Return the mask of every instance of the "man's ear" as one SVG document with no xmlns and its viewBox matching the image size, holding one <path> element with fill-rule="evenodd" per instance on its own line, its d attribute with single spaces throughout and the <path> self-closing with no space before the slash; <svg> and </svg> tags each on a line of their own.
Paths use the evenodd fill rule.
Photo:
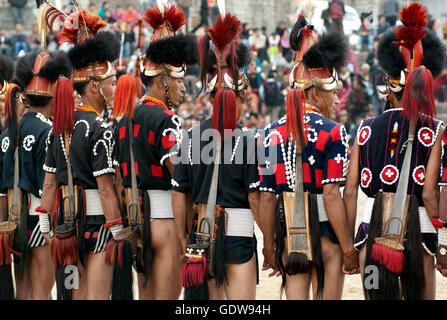
<svg viewBox="0 0 447 320">
<path fill-rule="evenodd" d="M 92 92 L 90 93 L 96 94 L 98 91 L 98 86 L 99 86 L 98 82 L 91 80 L 87 83 L 86 90 Z"/>
</svg>

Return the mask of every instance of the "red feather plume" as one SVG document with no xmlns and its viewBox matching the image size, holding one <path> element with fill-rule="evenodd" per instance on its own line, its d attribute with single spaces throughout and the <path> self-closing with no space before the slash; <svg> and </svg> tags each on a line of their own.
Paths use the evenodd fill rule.
<svg viewBox="0 0 447 320">
<path fill-rule="evenodd" d="M 10 118 L 13 114 L 14 113 L 12 109 L 13 108 L 12 103 L 12 99 L 14 99 L 14 95 L 13 90 L 15 89 L 19 90 L 19 86 L 13 83 L 9 83 L 8 86 L 5 96 L 4 111 L 6 116 L 10 116 Z"/>
<path fill-rule="evenodd" d="M 163 14 L 158 7 L 151 7 L 147 9 L 143 18 L 154 30 L 156 29 L 164 23 L 169 23 L 171 27 L 174 32 L 178 31 L 181 27 L 187 23 L 185 15 L 182 9 L 173 4 L 169 6 L 166 6 Z"/>
<path fill-rule="evenodd" d="M 78 44 L 80 34 L 78 33 L 86 27 L 94 36 L 102 29 L 107 26 L 107 23 L 98 16 L 94 14 L 92 14 L 85 10 L 82 10 L 77 12 L 73 13 L 65 20 L 63 28 L 61 32 L 61 37 L 59 43 L 67 42 L 71 44 Z"/>
<path fill-rule="evenodd" d="M 428 25 L 427 18 L 428 16 L 427 9 L 423 7 L 420 3 L 415 2 L 407 7 L 403 8 L 400 12 L 400 18 L 404 26 L 395 30 L 396 36 L 404 43 L 399 43 L 406 48 L 411 51 L 416 43 L 421 40 L 427 36 L 421 31 Z"/>
<path fill-rule="evenodd" d="M 63 77 L 60 77 L 57 81 L 54 87 L 53 102 L 53 134 L 63 134 L 67 132 L 72 133 L 73 131 L 75 115 L 74 111 L 75 105 L 73 93 L 73 85 L 71 80 Z"/>
<path fill-rule="evenodd" d="M 113 114 L 115 118 L 120 116 L 133 117 L 133 114 L 137 89 L 137 84 L 134 77 L 130 75 L 122 75 L 117 82 L 115 91 L 113 107 Z"/>
<path fill-rule="evenodd" d="M 242 31 L 242 24 L 236 16 L 227 13 L 222 20 L 221 14 L 217 16 L 216 23 L 214 26 L 207 28 L 207 32 L 209 35 L 212 41 L 221 52 L 224 47 L 233 41 L 236 40 Z"/>
</svg>

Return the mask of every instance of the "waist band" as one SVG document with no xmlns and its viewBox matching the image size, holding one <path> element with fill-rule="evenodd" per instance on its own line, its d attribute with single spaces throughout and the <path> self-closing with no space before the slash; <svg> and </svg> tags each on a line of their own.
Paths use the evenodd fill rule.
<svg viewBox="0 0 447 320">
<path fill-rule="evenodd" d="M 317 194 L 317 203 L 318 207 L 319 221 L 322 222 L 329 221 L 329 220 L 326 213 L 324 205 L 323 196 L 322 194 Z"/>
<path fill-rule="evenodd" d="M 35 209 L 40 206 L 41 206 L 41 199 L 36 197 L 32 193 L 28 193 L 29 195 L 29 215 L 32 216 L 37 216 L 40 214 L 37 212 L 35 212 Z"/>
<path fill-rule="evenodd" d="M 433 225 L 428 215 L 425 207 L 419 205 L 418 210 L 419 214 L 420 224 L 421 233 L 436 233 L 436 230 Z M 363 210 L 361 222 L 369 224 L 371 219 L 371 217 L 374 201 L 376 199 L 368 197 L 365 203 L 364 209 Z"/>
<path fill-rule="evenodd" d="M 151 214 L 150 212 L 151 221 L 155 219 L 167 219 L 174 218 L 172 209 L 171 196 L 171 190 L 146 190 L 149 196 L 150 202 L 150 206 Z"/>
<path fill-rule="evenodd" d="M 254 218 L 251 209 L 235 208 L 224 208 L 227 213 L 227 217 L 226 236 L 230 236 L 247 237 L 252 238 L 254 231 Z"/>
</svg>

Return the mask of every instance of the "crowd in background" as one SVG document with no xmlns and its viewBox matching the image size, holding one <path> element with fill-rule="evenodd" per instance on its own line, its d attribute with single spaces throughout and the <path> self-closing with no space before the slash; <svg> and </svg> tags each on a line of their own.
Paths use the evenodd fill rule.
<svg viewBox="0 0 447 320">
<path fill-rule="evenodd" d="M 383 90 L 385 73 L 381 70 L 377 60 L 377 48 L 381 35 L 397 24 L 399 8 L 398 0 L 386 0 L 379 16 L 375 8 L 368 8 L 360 17 L 362 24 L 357 33 L 358 42 L 351 44 L 348 61 L 339 73 L 339 86 L 338 91 L 339 101 L 334 114 L 334 120 L 344 124 L 353 142 L 358 126 L 363 118 L 380 114 L 384 109 L 384 103 L 378 89 Z M 285 114 L 285 98 L 287 94 L 290 73 L 294 62 L 294 53 L 290 47 L 289 37 L 292 26 L 285 21 L 280 21 L 273 32 L 267 33 L 265 28 L 252 27 L 244 22 L 240 39 L 250 50 L 251 59 L 249 64 L 244 70 L 250 82 L 250 88 L 242 123 L 249 128 L 263 128 L 265 124 L 276 120 Z M 88 7 L 88 11 L 96 13 L 108 23 L 107 29 L 116 33 L 122 44 L 121 56 L 115 65 L 118 70 L 133 72 L 137 55 L 138 29 L 138 20 L 147 7 L 155 5 L 155 0 L 142 0 L 140 9 L 130 5 L 124 7 L 120 5 L 113 7 L 106 1 L 98 9 L 93 2 Z M 0 25 L 0 53 L 15 58 L 34 49 L 40 49 L 40 37 L 38 33 L 37 24 L 33 24 L 31 30 L 23 30 L 23 17 L 19 7 L 27 0 L 9 0 L 16 24 L 13 32 L 7 30 Z M 212 107 L 207 95 L 200 91 L 199 66 L 188 67 L 185 83 L 188 93 L 177 111 L 179 116 L 184 119 L 186 130 L 211 115 Z M 213 0 L 202 0 L 198 10 L 200 17 L 195 24 L 186 26 L 183 31 L 200 34 L 203 30 L 202 26 L 213 24 L 218 13 L 217 6 Z M 328 9 L 323 11 L 322 17 L 326 30 L 343 32 L 343 2 L 339 0 L 330 0 Z M 447 68 L 435 81 L 435 94 L 439 101 L 447 101 Z M 64 21 L 60 20 L 53 33 L 47 35 L 48 50 L 65 49 L 58 46 L 58 33 Z M 192 0 L 176 0 L 177 4 L 182 7 L 188 17 L 192 4 Z M 430 18 L 429 28 L 436 30 L 442 24 L 439 20 Z M 146 27 L 142 37 L 143 48 L 150 36 Z M 72 3 L 68 3 L 62 10 L 69 14 Z M 447 38 L 447 22 L 442 28 L 445 40 Z"/>
</svg>

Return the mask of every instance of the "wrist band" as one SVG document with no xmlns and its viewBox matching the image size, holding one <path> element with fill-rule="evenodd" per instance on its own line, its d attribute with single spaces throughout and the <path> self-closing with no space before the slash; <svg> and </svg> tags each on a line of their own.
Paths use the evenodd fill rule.
<svg viewBox="0 0 447 320">
<path fill-rule="evenodd" d="M 123 229 L 123 225 L 121 224 L 115 224 L 109 228 L 110 232 L 111 232 L 113 237 L 115 238 L 115 236 L 117 233 Z"/>
<path fill-rule="evenodd" d="M 115 225 L 119 225 L 122 224 L 122 218 L 115 220 L 108 222 L 107 221 L 104 225 L 104 228 L 108 229 Z"/>
<path fill-rule="evenodd" d="M 435 217 L 437 218 L 432 218 L 431 221 L 434 227 L 438 228 L 442 228 L 447 227 L 447 223 L 446 223 L 442 221 L 439 218 Z"/>
<path fill-rule="evenodd" d="M 51 230 L 49 214 L 41 212 L 40 214 L 39 212 L 39 218 L 40 232 L 43 233 L 49 233 Z M 36 210 L 37 212 L 37 209 Z"/>
<path fill-rule="evenodd" d="M 443 227 L 445 228 L 438 229 L 438 245 L 440 245 L 447 246 L 447 228 Z"/>
</svg>

